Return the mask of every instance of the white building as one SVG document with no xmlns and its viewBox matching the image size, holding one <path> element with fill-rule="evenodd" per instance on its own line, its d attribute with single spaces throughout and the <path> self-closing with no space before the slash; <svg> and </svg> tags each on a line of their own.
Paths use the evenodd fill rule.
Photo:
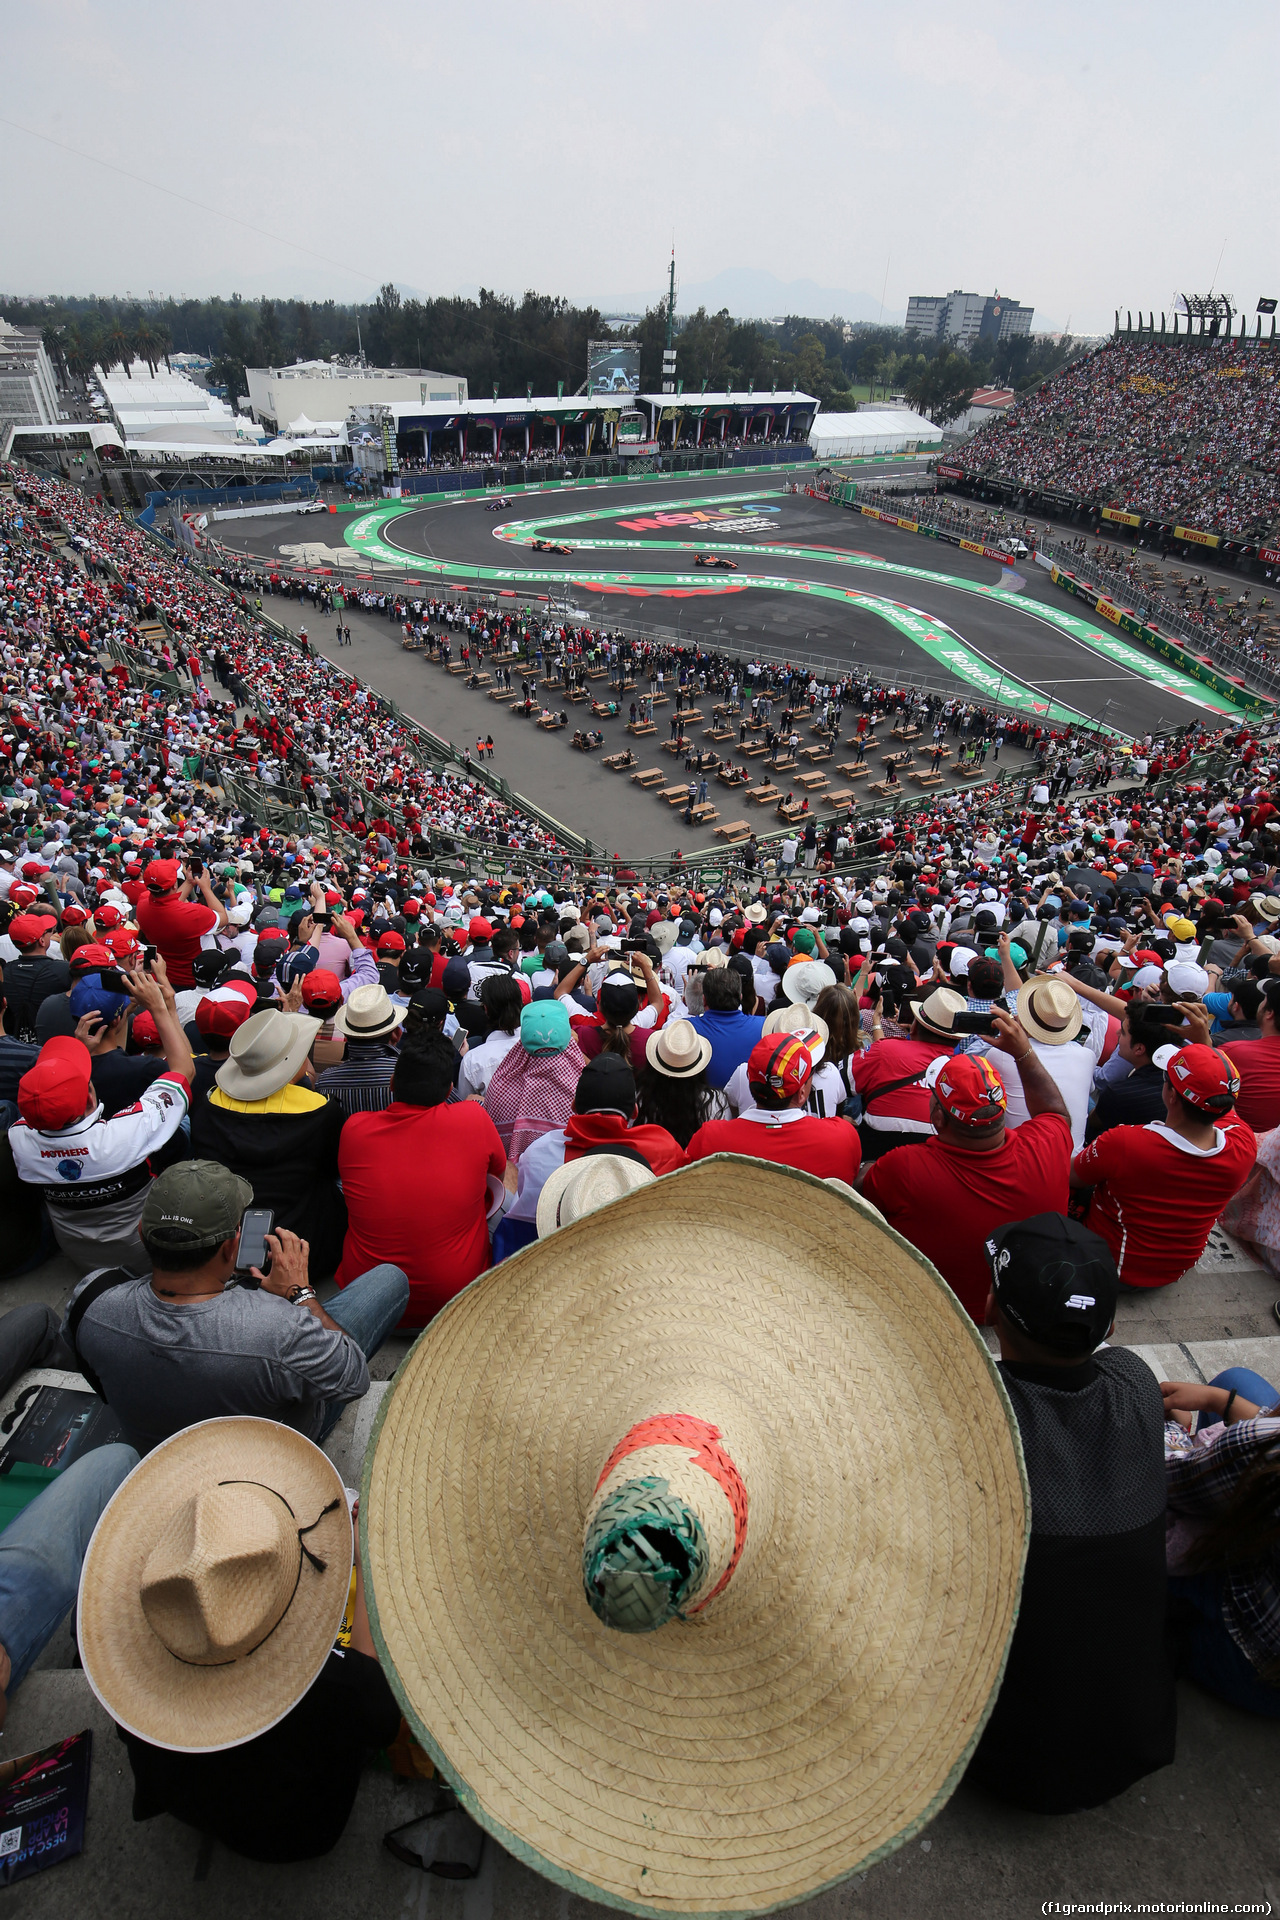
<svg viewBox="0 0 1280 1920">
<path fill-rule="evenodd" d="M 944 296 L 912 296 L 908 302 L 905 330 L 926 338 L 945 339 L 964 350 L 982 338 L 997 342 L 1029 334 L 1034 310 L 999 294 L 983 296 L 957 289 Z"/>
<path fill-rule="evenodd" d="M 940 447 L 942 439 L 941 429 L 920 415 L 904 408 L 881 411 L 860 410 L 853 413 L 818 413 L 809 435 L 809 444 L 818 462 L 848 457 L 905 452 Z"/>
<path fill-rule="evenodd" d="M 323 360 L 304 362 L 281 368 L 246 368 L 253 418 L 277 432 L 286 432 L 301 415 L 315 421 L 345 421 L 357 406 L 411 405 L 421 411 L 454 410 L 467 405 L 468 391 L 466 379 L 433 371 L 342 365 Z"/>
<path fill-rule="evenodd" d="M 161 364 L 153 375 L 147 363 L 134 361 L 127 372 L 117 366 L 108 373 L 98 367 L 98 380 L 112 419 L 125 446 L 152 453 L 213 451 L 260 444 L 266 437 L 264 430 L 181 372 L 168 372 Z"/>
<path fill-rule="evenodd" d="M 15 326 L 0 318 L 0 430 L 13 426 L 57 425 L 59 414 L 56 374 L 38 328 Z"/>
</svg>

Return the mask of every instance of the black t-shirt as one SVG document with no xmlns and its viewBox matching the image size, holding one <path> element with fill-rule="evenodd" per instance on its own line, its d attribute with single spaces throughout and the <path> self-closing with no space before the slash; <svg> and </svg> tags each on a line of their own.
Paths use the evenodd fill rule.
<svg viewBox="0 0 1280 1920">
<path fill-rule="evenodd" d="M 1059 1814 L 1099 1805 L 1174 1758 L 1176 1711 L 1173 1678 L 1165 1653 L 1165 1488 L 1163 1403 L 1156 1377 L 1135 1354 L 1112 1347 L 1069 1369 L 999 1362 L 1020 1428 L 1032 1501 L 1032 1529 L 1020 1611 L 999 1696 L 968 1771 L 969 1780 L 1029 1811 Z"/>
<path fill-rule="evenodd" d="M 18 1041 L 3 1033 L 0 1037 L 0 1100 L 16 1102 L 18 1082 L 35 1063 L 39 1053 L 38 1044 Z"/>
<path fill-rule="evenodd" d="M 1146 1125 L 1149 1121 L 1165 1119 L 1163 1092 L 1165 1075 L 1162 1070 L 1149 1063 L 1136 1069 L 1123 1081 L 1104 1085 L 1099 1091 L 1097 1101 L 1086 1128 L 1086 1141 L 1090 1142 L 1109 1129 L 1121 1125 Z"/>
<path fill-rule="evenodd" d="M 132 1816 L 139 1822 L 166 1811 L 250 1859 L 288 1863 L 329 1853 L 341 1835 L 352 1809 L 366 1752 L 389 1745 L 399 1732 L 400 1710 L 376 1660 L 355 1651 L 334 1649 L 308 1693 L 282 1721 L 254 1740 L 226 1750 L 204 1754 L 177 1753 L 152 1746 L 120 1728 L 136 1781 Z"/>
<path fill-rule="evenodd" d="M 110 1118 L 136 1102 L 146 1087 L 168 1070 L 163 1057 L 147 1055 L 130 1055 L 118 1048 L 92 1058 L 92 1076 L 94 1089 L 105 1110 L 105 1117 Z"/>
<path fill-rule="evenodd" d="M 50 995 L 66 993 L 70 985 L 70 969 L 64 960 L 42 955 L 22 956 L 7 964 L 4 971 L 4 990 L 6 1002 L 6 1027 L 11 1036 L 29 1042 L 37 1040 L 36 1015 L 43 1001 Z"/>
<path fill-rule="evenodd" d="M 40 1004 L 35 1017 L 35 1030 L 38 1043 L 42 1045 L 50 1038 L 57 1035 L 74 1036 L 77 1023 L 71 1011 L 69 993 L 54 993 L 46 996 Z"/>
</svg>

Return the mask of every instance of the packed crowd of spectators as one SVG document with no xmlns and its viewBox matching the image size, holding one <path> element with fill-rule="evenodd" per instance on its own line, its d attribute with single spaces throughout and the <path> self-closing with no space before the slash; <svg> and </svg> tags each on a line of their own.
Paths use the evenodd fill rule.
<svg viewBox="0 0 1280 1920">
<path fill-rule="evenodd" d="M 63 1318 L 26 1306 L 0 1318 L 0 1391 L 35 1365 L 81 1371 L 114 1417 L 116 1438 L 77 1457 L 0 1532 L 0 1693 L 17 1689 L 79 1592 L 80 1622 L 123 1617 L 106 1547 L 145 1487 L 166 1527 L 132 1581 L 129 1642 L 91 1631 L 80 1648 L 92 1685 L 121 1724 L 139 1819 L 171 1814 L 257 1860 L 324 1854 L 345 1827 L 368 1749 L 411 1776 L 425 1767 L 378 1663 L 357 1565 L 336 1653 L 295 1671 L 278 1621 L 332 1566 L 341 1601 L 353 1561 L 341 1483 L 316 1451 L 370 1384 L 369 1362 L 396 1330 L 419 1330 L 478 1275 L 638 1187 L 719 1155 L 744 1156 L 855 1190 L 935 1267 L 964 1315 L 992 1330 L 1032 1484 L 1031 1554 L 1003 1689 L 971 1767 L 988 1790 L 1039 1812 L 1098 1805 L 1174 1756 L 1174 1669 L 1238 1707 L 1280 1719 L 1280 1529 L 1273 1487 L 1280 1387 L 1246 1371 L 1159 1385 L 1136 1355 L 1106 1344 L 1120 1296 L 1199 1284 L 1192 1270 L 1221 1219 L 1280 1274 L 1280 741 L 1243 727 L 1131 747 L 1122 792 L 1089 778 L 1082 740 L 1018 721 L 1038 766 L 1020 788 L 929 797 L 909 819 L 860 823 L 856 878 L 806 829 L 715 885 L 567 871 L 549 886 L 521 879 L 515 840 L 506 875 L 442 873 L 430 846 L 441 808 L 497 831 L 481 791 L 431 783 L 387 717 L 328 666 L 277 641 L 224 586 L 197 579 L 92 509 L 73 525 L 85 569 L 51 545 L 25 496 L 0 499 L 3 732 L 0 856 L 0 1177 L 7 1207 L 0 1276 L 30 1271 L 57 1251 L 81 1277 Z M 209 774 L 231 752 L 264 774 L 306 765 L 321 812 L 354 829 L 355 770 L 429 831 L 398 835 L 389 814 L 360 818 L 360 847 L 259 825 L 227 805 Z M 136 686 L 99 655 L 160 609 L 190 696 Z M 667 652 L 645 674 L 719 676 L 740 705 L 770 701 L 777 670 Z M 255 1659 L 236 1711 L 200 1718 L 191 1670 Z M 440 1871 L 474 1872 L 480 1839 L 454 1805 L 433 1840 Z M 960 734 L 1000 717 L 895 691 L 898 709 Z M 241 728 L 209 698 L 199 667 L 228 687 L 267 691 Z M 887 691 L 792 682 L 787 699 L 871 707 Z M 1099 1672 L 1093 1623 L 1108 1622 L 1123 1656 Z M 206 1558 L 237 1567 L 234 1622 Z M 1105 740 L 1090 749 L 1109 774 L 1122 756 Z"/>
<path fill-rule="evenodd" d="M 1280 386 L 1272 343 L 1216 339 L 1142 344 L 1117 340 L 1071 363 L 948 456 L 967 474 L 1067 494 L 1242 541 L 1266 541 L 1280 519 Z"/>
</svg>

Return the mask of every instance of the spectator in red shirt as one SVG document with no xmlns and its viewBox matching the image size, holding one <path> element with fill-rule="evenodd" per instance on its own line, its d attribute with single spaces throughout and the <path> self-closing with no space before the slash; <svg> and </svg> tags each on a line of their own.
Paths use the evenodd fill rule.
<svg viewBox="0 0 1280 1920">
<path fill-rule="evenodd" d="M 934 1059 L 948 1056 L 959 1036 L 953 1028 L 956 1018 L 967 1010 L 966 998 L 948 987 L 937 987 L 922 1002 L 910 1002 L 912 1022 L 909 1038 L 882 1038 L 880 1001 L 873 1006 L 872 1046 L 848 1059 L 849 1077 L 864 1107 L 864 1143 L 868 1160 L 913 1140 L 927 1138 L 931 1130 L 931 1099 L 922 1077 Z"/>
<path fill-rule="evenodd" d="M 491 1119 L 478 1102 L 449 1103 L 455 1058 L 453 1046 L 442 1034 L 431 1034 L 400 1053 L 391 1085 L 391 1103 L 382 1111 L 351 1114 L 342 1130 L 337 1161 L 349 1220 L 337 1280 L 341 1288 L 391 1257 L 407 1276 L 411 1293 L 403 1326 L 422 1327 L 458 1292 L 492 1264 L 487 1215 L 506 1179 L 507 1155 Z M 423 1175 L 430 1169 L 430 1196 L 424 1207 Z"/>
<path fill-rule="evenodd" d="M 202 861 L 190 861 L 180 886 L 177 860 L 151 860 L 145 871 L 146 892 L 137 903 L 136 917 L 144 942 L 157 948 L 164 959 L 171 984 L 177 991 L 195 987 L 192 964 L 205 935 L 228 927 L 227 908 L 217 899 Z M 192 894 L 198 890 L 204 904 L 194 904 Z"/>
<path fill-rule="evenodd" d="M 803 1111 L 815 1067 L 811 1045 L 820 1039 L 816 1030 L 769 1033 L 756 1043 L 747 1061 L 747 1082 L 756 1104 L 735 1119 L 706 1121 L 694 1134 L 687 1151 L 690 1162 L 722 1152 L 769 1160 L 803 1170 L 821 1178 L 837 1178 L 852 1185 L 861 1161 L 861 1148 L 855 1128 L 842 1118 L 821 1118 Z"/>
<path fill-rule="evenodd" d="M 1250 1041 L 1231 1041 L 1229 1045 L 1230 1058 L 1239 1082 L 1239 1091 L 1235 1103 L 1235 1116 L 1259 1134 L 1280 1126 L 1280 977 L 1262 982 L 1262 996 L 1256 1015 L 1260 1038 Z"/>
<path fill-rule="evenodd" d="M 1031 1046 L 1026 1031 L 1012 1014 L 994 1008 L 995 1043 L 1015 1063 L 1030 1117 L 1014 1130 L 1004 1125 L 1007 1100 L 1004 1083 L 986 1058 L 969 1055 L 938 1058 L 926 1071 L 933 1135 L 913 1147 L 884 1155 L 865 1172 L 860 1186 L 865 1198 L 880 1209 L 889 1223 L 931 1260 L 976 1322 L 982 1323 L 990 1279 L 984 1244 L 996 1227 L 1041 1213 L 1066 1213 L 1072 1139 L 1068 1111 L 1058 1087 Z"/>
<path fill-rule="evenodd" d="M 616 1053 L 605 1052 L 588 1061 L 582 1072 L 574 1098 L 574 1110 L 565 1129 L 564 1161 L 568 1163 L 591 1153 L 622 1152 L 638 1153 L 657 1176 L 672 1172 L 687 1164 L 684 1150 L 666 1129 L 654 1124 L 633 1125 L 638 1103 L 635 1077 L 626 1060 Z"/>
<path fill-rule="evenodd" d="M 1241 1084 L 1231 1056 L 1203 1044 L 1158 1047 L 1152 1062 L 1163 1069 L 1165 1118 L 1139 1126 L 1112 1127 L 1074 1157 L 1071 1187 L 1091 1193 L 1087 1225 L 1108 1243 L 1122 1284 L 1129 1289 L 1162 1287 L 1178 1279 L 1199 1260 L 1218 1214 L 1251 1173 L 1258 1149 L 1254 1132 L 1233 1112 Z"/>
</svg>

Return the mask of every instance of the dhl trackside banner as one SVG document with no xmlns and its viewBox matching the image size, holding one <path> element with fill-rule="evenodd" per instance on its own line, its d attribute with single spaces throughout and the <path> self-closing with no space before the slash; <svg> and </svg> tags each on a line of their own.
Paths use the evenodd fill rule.
<svg viewBox="0 0 1280 1920">
<path fill-rule="evenodd" d="M 997 549 L 961 538 L 958 543 L 960 549 L 974 553 L 993 560 L 1005 565 L 1011 564 L 1013 556 Z"/>
<path fill-rule="evenodd" d="M 1253 713 L 1268 714 L 1275 712 L 1273 703 L 1226 679 L 1155 629 L 1145 625 L 1133 615 L 1115 608 L 1108 602 L 1098 599 L 1092 587 L 1054 565 L 1050 570 L 1051 581 L 1071 594 L 1087 601 L 1123 630 L 1139 640 L 1148 650 L 1176 667 L 1179 672 L 1226 697 L 1235 705 Z"/>
<path fill-rule="evenodd" d="M 1217 548 L 1220 544 L 1219 536 L 1176 525 L 1173 530 L 1174 537 L 1185 542 L 1213 548 Z"/>
<path fill-rule="evenodd" d="M 1107 599 L 1100 597 L 1095 601 L 1095 608 L 1098 613 L 1116 625 L 1122 625 L 1122 611 Z"/>
<path fill-rule="evenodd" d="M 1128 526 L 1136 527 L 1141 524 L 1141 516 L 1125 511 L 1109 507 L 1102 509 L 1101 519 Z"/>
</svg>

